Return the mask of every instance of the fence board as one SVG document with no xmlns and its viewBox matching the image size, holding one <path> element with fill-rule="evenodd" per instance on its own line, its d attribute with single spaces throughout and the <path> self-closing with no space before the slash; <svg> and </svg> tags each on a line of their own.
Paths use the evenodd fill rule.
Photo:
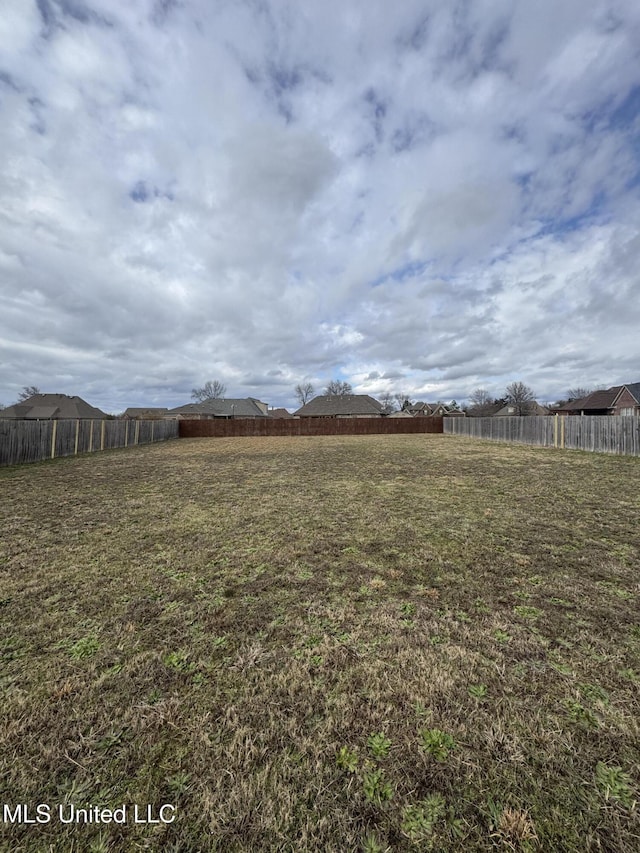
<svg viewBox="0 0 640 853">
<path fill-rule="evenodd" d="M 37 421 L 0 418 L 0 466 L 34 462 L 54 457 L 99 451 L 104 435 L 104 450 L 125 447 L 137 443 L 141 444 L 165 440 L 178 437 L 178 422 L 173 420 L 137 421 L 135 430 L 123 420 L 48 420 Z"/>
<path fill-rule="evenodd" d="M 484 439 L 607 453 L 640 456 L 640 416 L 571 416 L 567 417 L 535 416 L 530 417 L 468 418 L 444 418 L 444 430 L 445 434 L 465 435 Z"/>
<path fill-rule="evenodd" d="M 236 418 L 230 419 L 222 418 L 180 421 L 179 434 L 181 438 L 204 437 L 279 436 L 348 435 L 443 433 L 443 417 L 429 417 L 399 418 L 357 418 Z"/>
</svg>

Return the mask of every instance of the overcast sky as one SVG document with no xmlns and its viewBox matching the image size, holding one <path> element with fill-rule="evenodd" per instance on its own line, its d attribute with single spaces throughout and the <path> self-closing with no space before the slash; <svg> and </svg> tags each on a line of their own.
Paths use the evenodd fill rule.
<svg viewBox="0 0 640 853">
<path fill-rule="evenodd" d="M 568 388 L 640 381 L 640 3 L 636 0 L 401 0 L 245 0 L 0 0 L 0 402 L 12 404 L 24 384 L 79 396 L 112 413 L 131 405 L 178 405 L 190 401 L 191 389 L 213 378 L 225 382 L 228 396 L 256 396 L 275 406 L 296 407 L 293 387 L 309 380 L 320 390 L 330 378 L 347 379 L 358 393 L 406 392 L 416 399 L 464 399 L 478 386 L 500 395 L 509 381 L 523 380 L 545 401 L 564 396 Z"/>
</svg>

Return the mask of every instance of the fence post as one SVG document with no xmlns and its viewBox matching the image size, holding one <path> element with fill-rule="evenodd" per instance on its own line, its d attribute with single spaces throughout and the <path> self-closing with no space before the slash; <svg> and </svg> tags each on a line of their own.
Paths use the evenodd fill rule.
<svg viewBox="0 0 640 853">
<path fill-rule="evenodd" d="M 134 443 L 136 446 L 139 442 L 139 427 L 140 421 L 136 419 L 135 429 L 134 434 Z"/>
<path fill-rule="evenodd" d="M 151 440 L 152 444 L 154 440 L 154 426 L 155 422 L 156 421 L 152 420 L 151 425 Z"/>
<path fill-rule="evenodd" d="M 89 452 L 93 452 L 93 436 L 94 422 L 93 418 L 90 422 L 90 426 L 89 447 Z"/>
<path fill-rule="evenodd" d="M 53 419 L 52 424 L 52 429 L 51 452 L 51 459 L 55 458 L 55 447 L 57 431 L 57 420 Z"/>
<path fill-rule="evenodd" d="M 558 419 L 559 415 L 556 413 L 554 417 L 554 447 L 557 448 L 558 446 Z"/>
<path fill-rule="evenodd" d="M 75 442 L 74 447 L 74 455 L 77 455 L 78 451 L 79 439 L 79 427 L 80 421 L 81 420 L 77 419 L 76 424 Z"/>
<path fill-rule="evenodd" d="M 128 427 L 129 421 L 128 419 L 125 423 L 125 447 L 129 446 L 128 445 L 128 432 L 129 428 Z"/>
<path fill-rule="evenodd" d="M 561 418 L 561 448 L 564 449 L 565 447 L 565 419 L 566 415 Z"/>
<path fill-rule="evenodd" d="M 104 449 L 105 427 L 105 422 L 103 419 L 101 422 L 101 433 L 100 446 L 100 450 L 103 451 Z"/>
</svg>

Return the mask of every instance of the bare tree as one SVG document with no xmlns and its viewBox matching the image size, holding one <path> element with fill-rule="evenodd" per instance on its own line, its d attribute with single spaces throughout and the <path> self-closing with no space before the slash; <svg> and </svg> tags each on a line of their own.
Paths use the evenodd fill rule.
<svg viewBox="0 0 640 853">
<path fill-rule="evenodd" d="M 468 407 L 470 414 L 477 416 L 482 416 L 488 413 L 493 402 L 491 395 L 486 389 L 481 388 L 477 388 L 469 395 L 469 407 Z"/>
<path fill-rule="evenodd" d="M 533 390 L 523 382 L 517 381 L 509 384 L 506 388 L 506 396 L 507 404 L 515 408 L 519 415 L 526 415 L 532 410 L 532 404 L 535 400 L 535 394 Z"/>
<path fill-rule="evenodd" d="M 577 387 L 568 390 L 568 401 L 572 401 L 582 399 L 592 393 L 591 389 L 581 387 Z"/>
<path fill-rule="evenodd" d="M 18 403 L 23 402 L 27 400 L 33 396 L 42 393 L 38 387 L 34 386 L 25 386 L 19 394 L 18 397 Z"/>
<path fill-rule="evenodd" d="M 225 385 L 217 379 L 213 381 L 207 381 L 202 388 L 194 388 L 192 391 L 191 397 L 199 402 L 211 399 L 218 399 L 224 397 L 227 389 Z"/>
<path fill-rule="evenodd" d="M 403 393 L 395 393 L 394 397 L 399 409 L 402 410 L 408 405 L 411 405 L 413 402 L 411 395 Z"/>
<path fill-rule="evenodd" d="M 393 413 L 396 409 L 396 399 L 394 395 L 389 392 L 385 392 L 379 399 L 382 404 L 384 413 L 389 414 Z"/>
<path fill-rule="evenodd" d="M 294 390 L 295 395 L 301 406 L 305 405 L 313 396 L 315 392 L 314 387 L 309 381 L 305 383 L 297 384 Z"/>
<path fill-rule="evenodd" d="M 347 381 L 331 380 L 328 384 L 324 391 L 324 396 L 344 396 L 352 393 L 352 387 Z"/>
</svg>

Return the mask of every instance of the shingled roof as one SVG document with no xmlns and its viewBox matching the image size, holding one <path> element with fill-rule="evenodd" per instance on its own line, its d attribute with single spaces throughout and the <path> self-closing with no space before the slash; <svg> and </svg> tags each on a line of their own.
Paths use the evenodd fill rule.
<svg viewBox="0 0 640 853">
<path fill-rule="evenodd" d="M 316 397 L 297 410 L 294 415 L 301 417 L 340 417 L 374 415 L 382 416 L 383 410 L 382 404 L 368 395 L 338 395 L 332 396 L 325 395 Z"/>
<path fill-rule="evenodd" d="M 595 410 L 599 411 L 613 408 L 614 402 L 623 386 L 615 386 L 605 390 L 598 390 L 593 392 L 586 397 L 568 403 L 562 407 L 563 410 L 580 411 L 584 411 Z M 631 391 L 632 386 L 627 386 Z"/>
<path fill-rule="evenodd" d="M 36 394 L 26 400 L 0 411 L 0 418 L 39 420 L 62 419 L 106 419 L 106 414 L 99 409 L 90 405 L 80 397 L 61 394 Z"/>
<path fill-rule="evenodd" d="M 216 398 L 197 403 L 186 404 L 169 410 L 165 415 L 207 415 L 211 417 L 266 417 L 267 406 L 254 398 L 230 398 L 226 399 Z"/>
<path fill-rule="evenodd" d="M 128 407 L 124 412 L 122 416 L 123 418 L 134 419 L 151 419 L 160 418 L 169 411 L 166 407 Z"/>
</svg>

